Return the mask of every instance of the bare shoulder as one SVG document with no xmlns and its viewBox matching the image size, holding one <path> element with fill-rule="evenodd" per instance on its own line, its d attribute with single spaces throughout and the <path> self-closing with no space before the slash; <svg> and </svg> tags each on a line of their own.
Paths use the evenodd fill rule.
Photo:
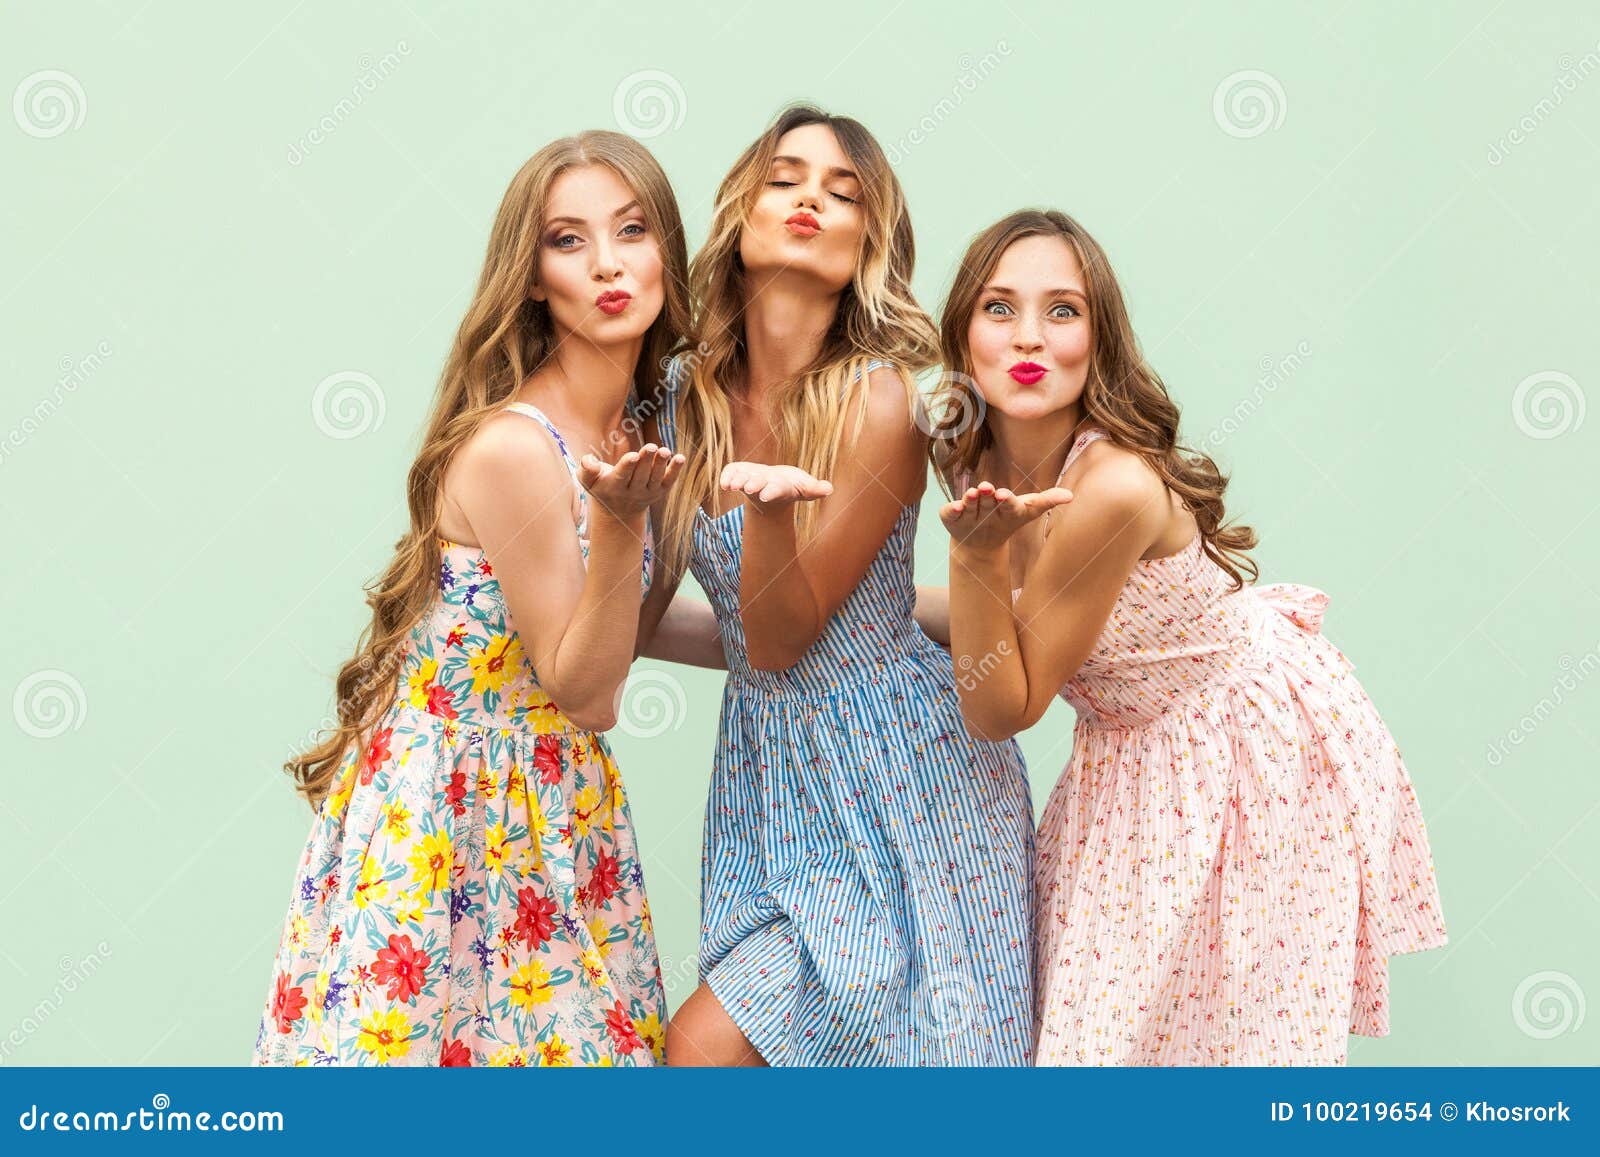
<svg viewBox="0 0 1600 1157">
<path fill-rule="evenodd" d="M 487 419 L 473 432 L 457 451 L 451 464 L 451 473 L 466 484 L 485 483 L 520 490 L 529 483 L 547 482 L 568 473 L 555 440 L 542 423 L 525 415 L 503 411 Z"/>
<path fill-rule="evenodd" d="M 1093 509 L 1124 522 L 1131 522 L 1157 529 L 1164 524 L 1168 509 L 1168 492 L 1161 477 L 1140 454 L 1101 437 L 1086 447 L 1063 478 L 1063 484 L 1074 492 L 1073 505 L 1082 510 Z"/>
</svg>

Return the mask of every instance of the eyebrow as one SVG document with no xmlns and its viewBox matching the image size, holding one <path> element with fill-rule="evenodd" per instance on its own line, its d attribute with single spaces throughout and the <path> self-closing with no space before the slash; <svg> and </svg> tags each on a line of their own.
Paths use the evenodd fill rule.
<svg viewBox="0 0 1600 1157">
<path fill-rule="evenodd" d="M 830 177 L 836 176 L 859 180 L 858 176 L 854 171 L 847 168 L 836 166 L 830 166 L 825 172 L 825 176 Z M 773 156 L 773 164 L 790 164 L 805 167 L 809 164 L 803 158 L 786 155 Z"/>
<path fill-rule="evenodd" d="M 1086 298 L 1086 294 L 1081 290 L 1071 287 L 1061 287 L 1047 291 L 1049 296 L 1056 296 L 1071 295 Z M 988 292 L 1004 294 L 1015 294 L 1015 291 L 1008 287 L 997 285 L 988 285 L 983 287 L 983 292 Z"/>
<path fill-rule="evenodd" d="M 548 219 L 547 227 L 553 226 L 557 224 L 566 223 L 581 225 L 587 224 L 586 219 L 569 216 L 559 216 Z M 625 215 L 634 210 L 639 208 L 639 203 L 636 199 L 614 211 L 610 216 L 617 218 Z"/>
</svg>

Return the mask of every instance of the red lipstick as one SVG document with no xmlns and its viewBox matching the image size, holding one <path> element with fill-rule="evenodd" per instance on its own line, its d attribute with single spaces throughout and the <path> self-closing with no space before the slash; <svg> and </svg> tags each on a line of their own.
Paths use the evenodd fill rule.
<svg viewBox="0 0 1600 1157">
<path fill-rule="evenodd" d="M 608 315 L 615 316 L 621 313 L 627 306 L 631 300 L 631 294 L 620 290 L 611 290 L 599 294 L 595 300 L 596 307 Z"/>
<path fill-rule="evenodd" d="M 1039 364 L 1027 361 L 1022 361 L 1013 365 L 1008 372 L 1013 379 L 1024 385 L 1032 385 L 1041 380 L 1047 374 L 1047 369 Z"/>
<path fill-rule="evenodd" d="M 821 231 L 820 223 L 810 214 L 802 211 L 794 213 L 785 222 L 786 227 L 792 232 L 798 235 L 807 237 L 815 235 Z"/>
</svg>

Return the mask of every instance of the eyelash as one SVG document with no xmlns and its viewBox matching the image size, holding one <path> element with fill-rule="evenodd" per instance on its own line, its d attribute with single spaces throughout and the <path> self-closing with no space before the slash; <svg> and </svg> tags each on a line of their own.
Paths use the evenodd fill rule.
<svg viewBox="0 0 1600 1157">
<path fill-rule="evenodd" d="M 580 241 L 583 239 L 574 233 L 568 233 L 553 238 L 550 243 L 553 248 L 562 249 L 569 249 L 573 247 L 561 244 L 569 238 Z M 627 235 L 634 237 L 642 236 L 649 231 L 643 223 L 634 221 L 624 226 L 624 230 L 637 228 L 638 232 Z"/>
<path fill-rule="evenodd" d="M 854 205 L 859 203 L 858 199 L 845 196 L 845 195 L 830 191 L 829 195 L 844 203 Z M 775 180 L 768 182 L 769 186 L 774 187 L 785 188 L 794 187 L 798 182 L 788 182 Z"/>
<path fill-rule="evenodd" d="M 985 303 L 982 308 L 983 312 L 991 316 L 1005 316 L 993 313 L 991 307 L 996 306 L 1001 306 L 1009 312 L 1011 307 L 1004 302 L 997 299 Z M 1066 309 L 1071 311 L 1071 317 L 1082 316 L 1076 307 L 1068 303 L 1063 302 L 1051 307 L 1052 312 L 1057 309 Z M 1068 319 L 1056 319 L 1060 320 L 1070 320 Z"/>
</svg>

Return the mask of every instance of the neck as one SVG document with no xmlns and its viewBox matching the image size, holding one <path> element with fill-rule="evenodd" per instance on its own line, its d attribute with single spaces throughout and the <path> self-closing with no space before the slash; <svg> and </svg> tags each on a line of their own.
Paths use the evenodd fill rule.
<svg viewBox="0 0 1600 1157">
<path fill-rule="evenodd" d="M 746 386 L 752 399 L 759 398 L 771 387 L 794 378 L 813 363 L 838 312 L 838 294 L 818 294 L 815 284 L 802 285 L 778 275 L 753 282 L 745 295 L 743 321 L 748 377 Z"/>
<path fill-rule="evenodd" d="M 1059 480 L 1083 415 L 1081 404 L 1075 402 L 1043 418 L 1018 420 L 992 409 L 986 418 L 995 439 L 979 468 L 989 471 L 983 479 L 1018 493 L 1038 492 L 1054 486 Z"/>
<path fill-rule="evenodd" d="M 643 341 L 642 337 L 615 345 L 599 346 L 571 334 L 557 334 L 557 352 L 516 391 L 516 400 L 532 403 L 556 421 L 558 417 L 584 439 L 592 439 L 596 445 L 584 447 L 608 458 L 597 446 L 621 427 Z"/>
</svg>

